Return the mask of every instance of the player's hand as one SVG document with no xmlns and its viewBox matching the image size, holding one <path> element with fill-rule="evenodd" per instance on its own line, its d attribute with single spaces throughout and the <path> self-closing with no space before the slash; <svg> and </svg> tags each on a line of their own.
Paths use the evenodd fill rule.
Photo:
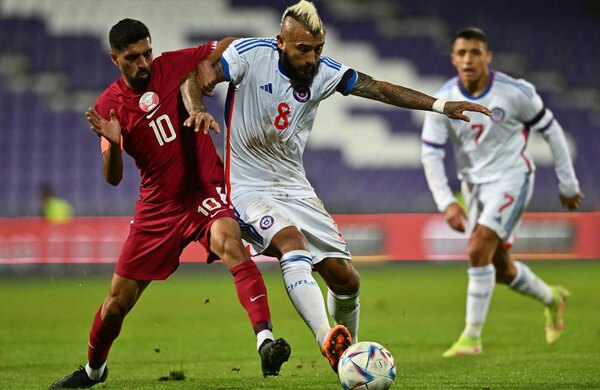
<svg viewBox="0 0 600 390">
<path fill-rule="evenodd" d="M 196 78 L 200 89 L 204 96 L 214 96 L 214 88 L 217 83 L 217 77 L 212 65 L 211 61 L 204 59 L 198 63 L 196 70 Z"/>
<path fill-rule="evenodd" d="M 88 108 L 85 114 L 88 121 L 91 125 L 91 130 L 107 139 L 111 144 L 120 145 L 121 131 L 121 127 L 116 115 L 116 111 L 113 109 L 110 110 L 110 121 L 105 120 L 94 108 Z"/>
<path fill-rule="evenodd" d="M 467 115 L 463 114 L 464 111 L 468 111 L 479 112 L 485 115 L 490 116 L 491 113 L 489 109 L 479 104 L 471 102 L 463 101 L 447 101 L 444 107 L 443 114 L 452 119 L 459 119 L 470 123 L 470 119 Z"/>
<path fill-rule="evenodd" d="M 202 111 L 193 111 L 188 118 L 184 123 L 184 125 L 190 127 L 194 127 L 195 132 L 202 130 L 207 135 L 211 128 L 216 134 L 220 133 L 220 129 L 218 123 L 214 119 L 210 113 Z"/>
<path fill-rule="evenodd" d="M 567 197 L 567 196 L 560 195 L 560 200 L 562 205 L 571 211 L 578 209 L 585 196 L 584 195 L 583 193 L 577 193 L 576 195 Z"/>
<path fill-rule="evenodd" d="M 465 222 L 467 218 L 465 213 L 461 206 L 456 203 L 451 203 L 444 212 L 445 219 L 451 228 L 459 232 L 465 232 L 466 228 L 465 227 Z"/>
</svg>

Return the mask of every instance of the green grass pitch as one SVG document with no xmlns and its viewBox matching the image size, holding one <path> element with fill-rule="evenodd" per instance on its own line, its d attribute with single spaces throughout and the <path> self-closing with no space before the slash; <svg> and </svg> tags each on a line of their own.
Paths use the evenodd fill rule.
<svg viewBox="0 0 600 390">
<path fill-rule="evenodd" d="M 483 337 L 484 355 L 444 360 L 440 355 L 458 336 L 463 327 L 466 286 L 466 263 L 357 263 L 362 281 L 360 338 L 382 343 L 394 354 L 397 364 L 397 378 L 394 389 L 600 389 L 600 261 L 536 261 L 528 265 L 547 282 L 564 284 L 573 293 L 566 306 L 566 330 L 560 342 L 551 346 L 546 345 L 543 330 L 543 306 L 536 301 L 519 295 L 500 285 L 496 287 Z M 106 383 L 96 388 L 118 389 L 340 389 L 338 379 L 321 355 L 312 335 L 288 300 L 276 265 L 261 266 L 267 284 L 276 336 L 285 337 L 292 346 L 292 355 L 278 377 L 262 378 L 251 325 L 236 297 L 231 277 L 222 265 L 190 264 L 177 271 L 168 281 L 152 283 L 127 319 L 109 357 L 110 374 Z M 96 309 L 108 290 L 109 276 L 82 276 L 0 279 L 0 389 L 43 389 L 59 377 L 73 371 L 86 361 L 88 332 Z M 183 371 L 186 377 L 183 381 L 158 381 L 173 371 Z"/>
</svg>

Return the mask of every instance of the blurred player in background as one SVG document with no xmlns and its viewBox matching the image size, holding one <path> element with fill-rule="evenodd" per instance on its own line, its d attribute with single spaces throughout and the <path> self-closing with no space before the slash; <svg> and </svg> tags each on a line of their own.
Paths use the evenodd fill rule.
<svg viewBox="0 0 600 390">
<path fill-rule="evenodd" d="M 42 213 L 48 222 L 59 224 L 71 221 L 73 214 L 73 209 L 71 205 L 67 200 L 56 195 L 50 184 L 46 183 L 42 183 L 39 188 L 40 197 L 42 209 Z"/>
<path fill-rule="evenodd" d="M 102 136 L 103 171 L 107 182 L 115 186 L 122 180 L 122 148 L 134 158 L 141 173 L 142 181 L 134 219 L 116 267 L 108 295 L 96 313 L 90 335 L 87 365 L 54 383 L 50 388 L 76 388 L 89 387 L 106 380 L 108 373 L 106 362 L 110 347 L 119 334 L 124 319 L 152 280 L 164 280 L 177 269 L 182 250 L 192 241 L 199 241 L 209 253 L 208 263 L 221 258 L 233 276 L 239 299 L 248 314 L 255 332 L 264 375 L 277 375 L 281 365 L 289 358 L 290 348 L 283 338 L 274 341 L 265 285 L 261 274 L 243 246 L 239 227 L 233 209 L 225 198 L 223 165 L 208 134 L 209 128 L 219 129 L 212 117 L 204 112 L 191 111 L 188 118 L 180 90 L 181 84 L 190 71 L 211 52 L 218 58 L 224 47 L 221 43 L 215 48 L 215 42 L 194 48 L 165 53 L 153 61 L 150 32 L 142 22 L 125 18 L 112 27 L 109 36 L 112 60 L 123 75 L 105 90 L 86 114 L 94 132 Z"/>
<path fill-rule="evenodd" d="M 562 129 L 550 110 L 545 108 L 533 85 L 523 80 L 516 80 L 500 72 L 488 69 L 492 59 L 485 34 L 478 28 L 466 28 L 458 32 L 453 39 L 451 60 L 459 75 L 446 82 L 435 94 L 440 99 L 466 99 L 478 102 L 491 109 L 491 117 L 475 113 L 469 123 L 454 121 L 439 115 L 427 115 L 422 132 L 422 160 L 427 180 L 438 208 L 454 231 L 465 232 L 466 215 L 449 188 L 443 161 L 445 144 L 449 138 L 454 148 L 458 172 L 462 185 L 471 233 L 468 244 L 469 261 L 466 318 L 466 326 L 460 337 L 442 356 L 475 355 L 482 353 L 481 333 L 496 282 L 506 284 L 513 290 L 538 299 L 545 305 L 546 341 L 551 344 L 558 340 L 564 327 L 563 312 L 568 291 L 561 286 L 549 286 L 521 262 L 512 260 L 510 253 L 514 232 L 521 219 L 532 193 L 534 182 L 534 165 L 526 150 L 528 138 L 531 131 L 539 132 L 551 148 L 555 161 L 555 167 L 559 182 L 560 202 L 571 211 L 577 209 L 583 199 Z"/>
<path fill-rule="evenodd" d="M 351 254 L 336 224 L 324 207 L 305 175 L 302 157 L 320 102 L 336 92 L 372 99 L 400 107 L 442 112 L 450 118 L 468 120 L 462 111 L 471 110 L 487 113 L 487 109 L 478 104 L 466 102 L 443 102 L 419 92 L 370 77 L 321 54 L 325 43 L 325 29 L 314 5 L 307 1 L 301 1 L 283 11 L 281 30 L 276 38 L 251 38 L 238 40 L 231 44 L 213 68 L 206 69 L 207 60 L 198 68 L 202 84 L 210 84 L 203 75 L 216 76 L 215 82 L 230 81 L 226 107 L 226 168 L 227 192 L 237 211 L 243 233 L 256 251 L 279 258 L 284 282 L 289 298 L 314 335 L 322 352 L 328 359 L 333 370 L 337 371 L 339 357 L 352 341 L 358 341 L 360 277 L 351 262 Z M 315 269 L 328 285 L 327 299 L 328 310 L 336 325 L 331 329 L 321 289 L 311 274 Z M 190 96 L 197 96 L 198 85 L 188 84 Z"/>
</svg>

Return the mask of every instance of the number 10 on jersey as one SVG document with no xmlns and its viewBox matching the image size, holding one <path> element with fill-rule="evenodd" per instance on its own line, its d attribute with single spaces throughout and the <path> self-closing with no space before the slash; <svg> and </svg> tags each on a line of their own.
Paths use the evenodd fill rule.
<svg viewBox="0 0 600 390">
<path fill-rule="evenodd" d="M 155 120 L 151 121 L 149 125 L 153 130 L 160 146 L 162 146 L 166 143 L 173 141 L 176 137 L 176 133 L 168 115 L 164 114 L 165 115 L 160 116 Z"/>
</svg>

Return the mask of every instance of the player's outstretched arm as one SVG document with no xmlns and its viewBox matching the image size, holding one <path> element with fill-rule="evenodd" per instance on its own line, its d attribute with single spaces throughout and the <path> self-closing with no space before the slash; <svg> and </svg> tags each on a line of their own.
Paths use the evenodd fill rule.
<svg viewBox="0 0 600 390">
<path fill-rule="evenodd" d="M 442 113 L 452 119 L 457 119 L 469 121 L 469 117 L 463 114 L 464 111 L 473 111 L 482 113 L 486 115 L 490 115 L 490 111 L 485 107 L 478 104 L 464 101 L 444 101 L 415 90 L 397 85 L 388 82 L 375 80 L 370 76 L 358 71 L 358 78 L 350 94 L 405 108 L 432 111 Z"/>
<path fill-rule="evenodd" d="M 104 137 L 110 144 L 110 148 L 103 152 L 103 171 L 105 179 L 108 183 L 114 186 L 118 185 L 122 179 L 123 173 L 123 167 L 121 145 L 121 127 L 114 109 L 110 109 L 110 121 L 105 120 L 94 108 L 89 108 L 86 112 L 86 117 L 91 126 L 91 130 L 100 136 Z"/>
</svg>

